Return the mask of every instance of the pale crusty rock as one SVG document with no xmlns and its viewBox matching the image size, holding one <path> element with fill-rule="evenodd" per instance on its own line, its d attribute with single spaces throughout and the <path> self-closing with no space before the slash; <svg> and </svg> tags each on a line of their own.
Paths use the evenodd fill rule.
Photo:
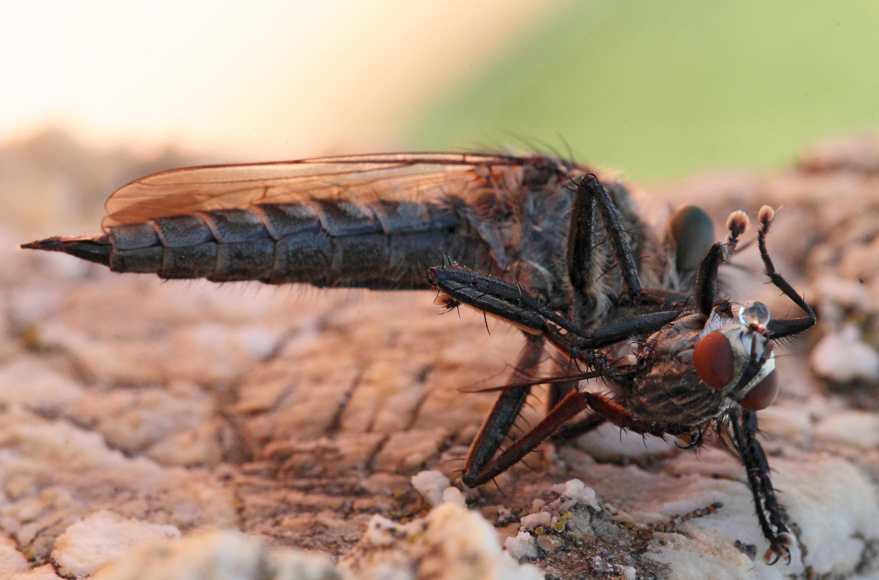
<svg viewBox="0 0 879 580">
<path fill-rule="evenodd" d="M 197 471 L 188 472 L 178 468 L 163 468 L 147 458 L 128 458 L 118 451 L 109 448 L 99 434 L 80 429 L 63 420 L 53 421 L 40 418 L 21 410 L 4 412 L 0 427 L 0 471 L 3 475 L 4 500 L 0 506 L 0 527 L 15 538 L 20 548 L 38 561 L 46 560 L 54 547 L 56 539 L 78 520 L 99 509 L 111 509 L 122 516 L 184 528 L 200 525 L 229 525 L 237 521 L 231 495 L 206 473 Z M 74 542 L 79 532 L 67 536 Z"/>
<path fill-rule="evenodd" d="M 279 335 L 268 329 L 241 328 L 211 323 L 198 324 L 170 331 L 159 341 L 145 337 L 133 338 L 112 346 L 69 325 L 47 323 L 44 328 L 45 339 L 70 352 L 89 375 L 124 383 L 151 383 L 182 379 L 210 384 L 233 380 L 258 360 L 267 357 L 279 343 Z M 188 353 L 182 358 L 178 353 Z"/>
<path fill-rule="evenodd" d="M 826 335 L 815 345 L 810 358 L 812 367 L 819 376 L 841 383 L 860 381 L 867 383 L 879 383 L 879 353 L 861 340 L 859 330 L 853 325 L 847 324 L 837 332 Z"/>
<path fill-rule="evenodd" d="M 178 540 L 163 539 L 143 543 L 99 570 L 93 577 L 97 580 L 138 580 L 144 578 L 155 580 L 341 580 L 343 576 L 334 569 L 330 558 L 316 554 L 306 554 L 283 549 L 270 549 L 263 542 L 235 531 L 209 531 L 191 535 Z"/>
<path fill-rule="evenodd" d="M 220 420 L 206 421 L 188 429 L 176 430 L 157 441 L 145 452 L 148 457 L 165 466 L 214 466 L 220 464 L 223 458 L 223 451 L 222 438 L 227 432 L 224 424 Z"/>
<path fill-rule="evenodd" d="M 175 538 L 180 536 L 180 530 L 174 526 L 152 524 L 137 520 L 124 518 L 105 509 L 91 514 L 67 528 L 63 534 L 57 538 L 51 556 L 61 573 L 65 575 L 83 576 L 89 575 L 108 562 L 119 557 L 136 545 L 146 540 L 157 538 Z"/>
<path fill-rule="evenodd" d="M 823 418 L 814 428 L 814 436 L 816 443 L 825 443 L 840 444 L 868 451 L 879 447 L 879 416 L 875 413 L 852 410 L 846 410 Z"/>
<path fill-rule="evenodd" d="M 849 279 L 827 275 L 818 278 L 813 285 L 819 293 L 822 316 L 822 324 L 831 324 L 836 327 L 845 323 L 846 312 L 852 310 L 875 313 L 879 308 L 879 304 L 872 300 L 867 289 L 864 284 L 856 279 Z"/>
<path fill-rule="evenodd" d="M 372 519 L 363 538 L 354 549 L 339 560 L 340 568 L 361 579 L 399 578 L 449 580 L 487 579 L 492 578 L 512 580 L 536 580 L 544 578 L 537 568 L 531 565 L 519 565 L 507 554 L 502 551 L 494 528 L 478 514 L 451 503 L 441 503 L 424 518 L 401 526 L 378 515 Z"/>
<path fill-rule="evenodd" d="M 38 566 L 25 572 L 16 573 L 10 576 L 10 580 L 60 580 L 61 577 L 56 574 L 52 564 L 47 564 L 42 566 Z"/>
<path fill-rule="evenodd" d="M 790 448 L 784 448 L 784 457 L 772 457 L 774 487 L 779 491 L 789 518 L 797 524 L 799 548 L 793 551 L 791 564 L 769 566 L 761 560 L 767 545 L 756 526 L 748 520 L 754 517 L 752 500 L 746 486 L 736 480 L 727 482 L 692 476 L 698 473 L 714 475 L 719 472 L 718 461 L 739 472 L 741 468 L 732 458 L 717 450 L 708 450 L 700 459 L 686 453 L 674 460 L 673 471 L 679 475 L 678 484 L 688 492 L 663 507 L 664 514 L 685 512 L 695 502 L 722 502 L 717 514 L 692 520 L 679 527 L 688 537 L 656 536 L 651 545 L 651 558 L 672 566 L 670 578 L 707 578 L 724 562 L 741 562 L 741 566 L 759 572 L 761 578 L 784 578 L 789 573 L 803 574 L 808 564 L 816 575 L 837 574 L 847 577 L 877 565 L 869 556 L 879 539 L 879 502 L 870 482 L 863 473 L 846 461 L 818 454 L 807 455 Z M 680 555 L 692 549 L 704 552 L 703 558 L 689 559 Z M 735 547 L 748 561 L 741 561 L 739 556 L 729 559 L 729 549 Z M 748 577 L 727 572 L 730 578 Z"/>
<path fill-rule="evenodd" d="M 213 415 L 213 397 L 199 388 L 196 384 L 186 381 L 176 380 L 163 387 L 147 387 L 134 390 L 116 390 L 105 394 L 100 400 L 92 399 L 68 406 L 63 415 L 101 434 L 110 446 L 129 454 L 141 452 L 176 433 L 202 425 Z"/>
<path fill-rule="evenodd" d="M 450 483 L 449 479 L 438 470 L 430 470 L 420 472 L 411 478 L 412 485 L 418 492 L 431 506 L 435 507 L 443 502 L 443 491 L 448 487 Z"/>
<path fill-rule="evenodd" d="M 803 406 L 783 402 L 771 406 L 761 411 L 759 417 L 761 429 L 792 443 L 801 448 L 808 446 L 811 442 L 814 430 L 814 422 L 820 419 L 820 415 L 803 414 Z M 825 402 L 822 398 L 815 404 L 822 407 L 824 412 L 828 410 Z"/>
<path fill-rule="evenodd" d="M 442 491 L 442 498 L 443 502 L 455 504 L 463 509 L 467 508 L 466 498 L 463 492 L 459 489 L 450 485 Z"/>
<path fill-rule="evenodd" d="M 818 577 L 867 578 L 877 575 L 876 485 L 879 480 L 879 455 L 874 444 L 875 385 L 833 386 L 812 375 L 806 350 L 820 338 L 853 323 L 866 347 L 877 349 L 879 279 L 869 258 L 879 238 L 879 177 L 862 163 L 834 163 L 767 176 L 731 173 L 700 177 L 651 194 L 658 221 L 677 200 L 704 203 L 719 227 L 733 208 L 754 214 L 763 203 L 781 207 L 767 242 L 777 267 L 819 310 L 819 328 L 777 348 L 781 390 L 778 401 L 759 415 L 776 489 L 806 552 L 796 551 L 791 566 L 762 564 L 765 547 L 739 460 L 709 444 L 697 453 L 679 451 L 673 441 L 649 443 L 608 428 L 571 446 L 545 446 L 491 484 L 456 496 L 456 480 L 464 455 L 495 395 L 458 390 L 502 383 L 522 346 L 521 334 L 497 322 L 467 310 L 440 316 L 431 292 L 376 293 L 199 282 L 163 282 L 151 276 L 119 276 L 67 256 L 12 250 L 14 244 L 39 237 L 0 232 L 0 335 L 0 528 L 34 575 L 54 575 L 50 556 L 61 533 L 76 534 L 74 523 L 102 509 L 147 525 L 173 526 L 186 536 L 201 528 L 235 528 L 279 546 L 344 556 L 363 540 L 374 514 L 396 522 L 420 521 L 429 508 L 408 480 L 422 470 L 438 470 L 452 482 L 441 498 L 479 510 L 494 525 L 496 549 L 522 532 L 520 519 L 549 520 L 550 532 L 530 529 L 533 564 L 547 574 L 563 579 L 590 576 L 776 578 L 803 575 L 808 565 Z M 744 272 L 726 269 L 728 295 L 736 301 L 758 298 L 770 305 L 774 316 L 796 315 L 796 309 L 759 275 L 762 265 L 752 247 L 735 256 Z M 576 478 L 595 495 L 567 507 L 559 487 Z M 185 538 L 172 551 L 180 573 L 203 552 Z M 519 426 L 534 425 L 544 413 L 538 388 Z M 671 532 L 650 532 L 649 526 L 703 509 Z M 96 231 L 99 215 L 81 227 L 70 222 L 45 234 Z M 432 528 L 430 542 L 452 549 L 456 541 Z M 137 548 L 117 561 L 134 571 Z M 414 565 L 412 553 L 399 550 L 399 566 Z"/>
<path fill-rule="evenodd" d="M 581 481 L 577 479 L 573 479 L 568 481 L 563 485 L 554 486 L 553 490 L 559 493 L 563 499 L 566 498 L 576 503 L 586 505 L 596 510 L 600 509 L 594 489 L 588 487 Z"/>
<path fill-rule="evenodd" d="M 522 560 L 533 559 L 538 557 L 537 547 L 535 538 L 528 531 L 521 531 L 514 537 L 507 537 L 504 543 L 505 548 L 510 555 L 517 560 Z"/>
<path fill-rule="evenodd" d="M 0 404 L 9 405 L 20 405 L 41 413 L 56 414 L 78 401 L 85 391 L 78 382 L 48 367 L 45 362 L 32 355 L 23 355 L 8 359 L 7 364 L 0 364 Z"/>
<path fill-rule="evenodd" d="M 0 537 L 0 578 L 6 578 L 10 577 L 14 574 L 24 572 L 28 570 L 29 566 L 27 561 L 23 554 L 17 549 L 16 542 L 7 537 Z"/>
<path fill-rule="evenodd" d="M 440 448 L 450 435 L 450 430 L 443 428 L 431 429 L 433 430 L 412 429 L 403 433 L 397 433 L 388 436 L 381 450 L 374 458 L 373 466 L 377 469 L 390 472 L 409 471 L 422 468 L 428 462 L 431 457 L 438 455 Z"/>
</svg>

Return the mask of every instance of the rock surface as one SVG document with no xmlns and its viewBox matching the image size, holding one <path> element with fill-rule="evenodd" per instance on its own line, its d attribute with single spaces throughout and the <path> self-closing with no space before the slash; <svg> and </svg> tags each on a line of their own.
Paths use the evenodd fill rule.
<svg viewBox="0 0 879 580">
<path fill-rule="evenodd" d="M 780 208 L 768 242 L 777 268 L 819 311 L 820 327 L 780 348 L 780 398 L 759 415 L 775 484 L 800 542 L 792 562 L 769 567 L 740 462 L 713 446 L 693 453 L 606 427 L 571 446 L 546 446 L 492 484 L 471 491 L 460 486 L 457 470 L 493 396 L 461 393 L 459 387 L 500 382 L 522 346 L 520 335 L 506 327 L 468 311 L 440 315 L 431 292 L 387 293 L 162 281 L 149 276 L 119 276 L 66 256 L 17 251 L 16 245 L 44 233 L 86 233 L 98 225 L 61 223 L 64 214 L 36 210 L 0 227 L 0 486 L 0 578 L 56 578 L 67 574 L 124 579 L 148 569 L 152 578 L 379 578 L 480 578 L 780 578 L 831 575 L 835 578 L 879 577 L 879 430 L 875 374 L 840 372 L 837 358 L 860 353 L 864 369 L 879 346 L 879 149 L 863 140 L 828 142 L 805 154 L 800 165 L 776 175 L 727 174 L 698 177 L 649 194 L 657 216 L 678 201 L 699 202 L 720 225 L 734 208 L 754 214 L 763 203 Z M 776 313 L 792 313 L 795 308 L 762 280 L 755 250 L 737 257 L 745 272 L 730 272 L 733 300 L 761 299 Z M 99 173 L 68 176 L 88 184 L 110 182 L 96 155 L 70 155 Z M 46 204 L 44 182 L 19 180 L 12 194 Z M 845 349 L 809 349 L 836 336 L 858 343 Z M 523 418 L 533 424 L 542 414 L 539 396 Z M 39 175 L 46 157 L 37 155 L 28 170 Z M 502 547 L 528 565 L 519 567 Z"/>
</svg>

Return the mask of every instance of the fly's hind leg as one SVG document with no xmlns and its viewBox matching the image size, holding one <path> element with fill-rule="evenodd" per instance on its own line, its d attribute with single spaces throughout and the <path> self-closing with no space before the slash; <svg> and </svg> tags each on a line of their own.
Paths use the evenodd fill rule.
<svg viewBox="0 0 879 580">
<path fill-rule="evenodd" d="M 477 435 L 473 441 L 464 462 L 462 482 L 469 487 L 479 485 L 475 481 L 488 462 L 492 459 L 508 435 L 530 392 L 530 386 L 515 386 L 501 392 L 490 411 L 484 420 Z M 542 335 L 535 335 L 524 333 L 527 341 L 521 353 L 507 384 L 512 385 L 530 380 L 541 361 L 545 341 Z"/>
<path fill-rule="evenodd" d="M 592 410 L 597 418 L 588 423 L 593 429 L 607 420 L 620 427 L 639 433 L 660 436 L 667 434 L 674 435 L 693 435 L 693 429 L 685 426 L 648 424 L 635 419 L 628 411 L 603 395 L 575 390 L 567 394 L 558 405 L 549 412 L 543 420 L 530 431 L 493 459 L 473 479 L 473 485 L 480 485 L 496 477 L 521 460 L 541 443 L 556 434 L 562 426 L 582 411 L 588 409 Z M 597 371 L 592 374 L 592 378 L 602 375 Z"/>
<path fill-rule="evenodd" d="M 517 463 L 533 450 L 542 442 L 555 433 L 558 428 L 566 422 L 588 407 L 588 401 L 577 391 L 572 391 L 530 431 L 482 467 L 478 473 L 474 473 L 468 486 L 478 486 L 493 479 Z"/>
<path fill-rule="evenodd" d="M 607 418 L 597 414 L 592 414 L 575 423 L 563 425 L 550 437 L 555 444 L 561 444 L 573 440 L 594 430 L 603 425 L 607 422 Z"/>
</svg>

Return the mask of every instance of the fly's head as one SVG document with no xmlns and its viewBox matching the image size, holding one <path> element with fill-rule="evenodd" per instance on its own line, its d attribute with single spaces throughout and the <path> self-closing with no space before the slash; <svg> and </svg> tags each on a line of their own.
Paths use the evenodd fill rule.
<svg viewBox="0 0 879 580">
<path fill-rule="evenodd" d="M 770 315 L 768 308 L 760 302 L 752 301 L 741 307 L 735 316 L 728 307 L 716 307 L 699 336 L 693 352 L 693 367 L 704 384 L 747 409 L 755 411 L 768 407 L 775 399 L 778 393 L 778 385 L 773 346 L 767 331 Z"/>
</svg>

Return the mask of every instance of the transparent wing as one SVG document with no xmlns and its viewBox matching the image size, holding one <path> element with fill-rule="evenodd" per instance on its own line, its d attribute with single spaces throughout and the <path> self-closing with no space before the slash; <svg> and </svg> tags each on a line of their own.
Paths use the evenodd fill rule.
<svg viewBox="0 0 879 580">
<path fill-rule="evenodd" d="M 107 215 L 101 224 L 104 228 L 156 218 L 190 214 L 200 211 L 247 207 L 262 203 L 294 203 L 314 199 L 338 199 L 361 203 L 377 200 L 427 200 L 453 195 L 466 198 L 468 192 L 490 183 L 508 185 L 522 182 L 523 168 L 538 158 L 458 153 L 416 154 L 393 154 L 335 157 L 272 163 L 193 167 L 162 172 L 139 179 L 117 190 L 105 204 Z"/>
</svg>

